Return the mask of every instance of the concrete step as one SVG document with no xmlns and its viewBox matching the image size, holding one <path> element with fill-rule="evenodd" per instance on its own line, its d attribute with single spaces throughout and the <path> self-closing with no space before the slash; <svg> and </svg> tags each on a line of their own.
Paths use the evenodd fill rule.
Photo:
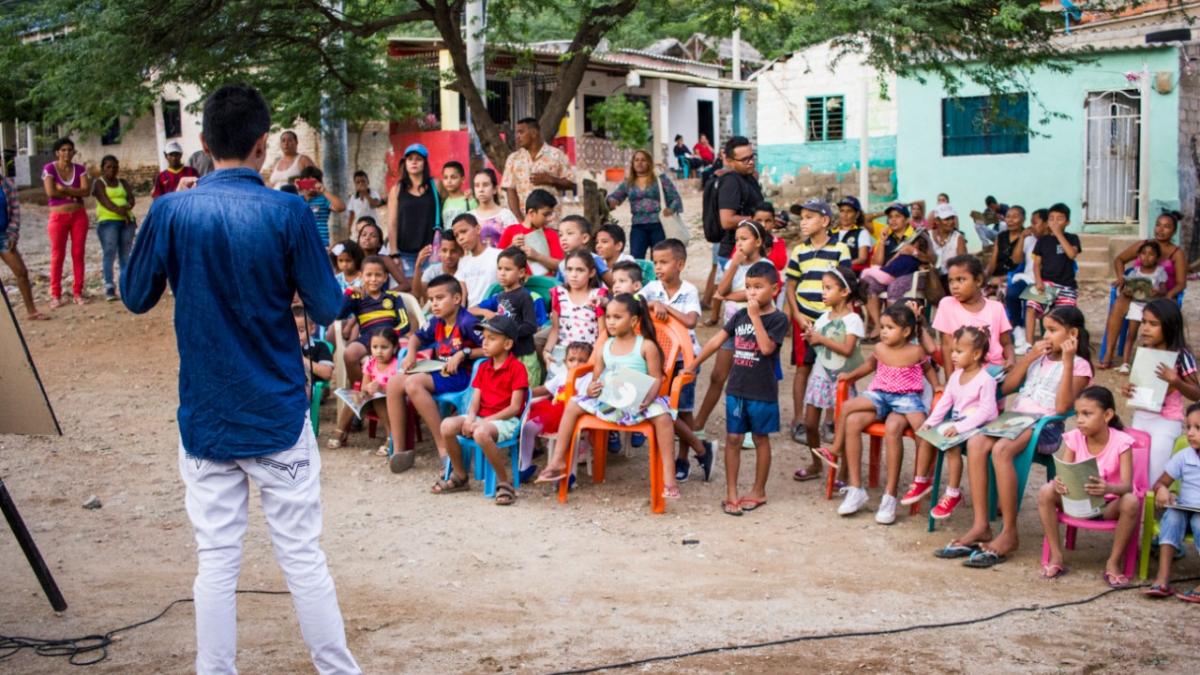
<svg viewBox="0 0 1200 675">
<path fill-rule="evenodd" d="M 1083 260 L 1078 259 L 1078 270 L 1076 276 L 1077 280 L 1081 282 L 1100 282 L 1111 281 L 1112 274 L 1110 262 L 1106 261 L 1099 262 Z"/>
</svg>

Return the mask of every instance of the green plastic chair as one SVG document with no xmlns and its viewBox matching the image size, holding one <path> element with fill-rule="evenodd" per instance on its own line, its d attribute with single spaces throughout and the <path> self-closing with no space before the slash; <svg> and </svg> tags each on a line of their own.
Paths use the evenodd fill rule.
<svg viewBox="0 0 1200 675">
<path fill-rule="evenodd" d="M 312 398 L 310 402 L 310 420 L 314 435 L 319 436 L 319 426 L 320 406 L 325 390 L 330 386 L 329 382 L 318 380 L 313 382 L 312 391 Z M 320 342 L 327 346 L 332 355 L 334 352 L 334 347 L 327 341 L 321 340 Z"/>
<path fill-rule="evenodd" d="M 533 276 L 526 279 L 525 286 L 532 294 L 542 298 L 548 313 L 551 304 L 553 287 L 554 288 L 562 284 L 552 277 L 544 276 Z"/>
<path fill-rule="evenodd" d="M 656 280 L 656 276 L 653 264 L 650 260 L 636 260 L 637 263 L 642 270 L 643 280 L 643 284 Z"/>
<path fill-rule="evenodd" d="M 1014 459 L 1014 465 L 1017 475 L 1018 514 L 1020 509 L 1028 479 L 1033 463 L 1039 463 L 1046 468 L 1047 481 L 1054 479 L 1056 473 L 1052 455 L 1045 455 L 1037 452 L 1037 443 L 1044 427 L 1053 422 L 1063 422 L 1076 414 L 1073 409 L 1062 415 L 1051 415 L 1039 419 L 1033 428 L 1033 433 L 1024 451 Z M 994 474 L 989 470 L 989 520 L 995 520 L 998 515 L 998 494 Z"/>
<path fill-rule="evenodd" d="M 1144 498 L 1143 519 L 1141 539 L 1141 548 L 1139 557 L 1138 574 L 1140 580 L 1146 580 L 1148 576 L 1152 542 L 1159 533 L 1159 523 L 1155 515 L 1155 498 L 1153 489 L 1148 490 Z M 1181 451 L 1188 446 L 1186 435 L 1178 437 L 1172 452 L 1172 455 Z M 1172 492 L 1178 495 L 1180 487 L 1179 481 L 1175 481 L 1171 488 Z M 1151 477 L 1151 488 L 1157 483 L 1157 477 Z M 1195 532 L 1184 539 L 1195 539 Z"/>
</svg>

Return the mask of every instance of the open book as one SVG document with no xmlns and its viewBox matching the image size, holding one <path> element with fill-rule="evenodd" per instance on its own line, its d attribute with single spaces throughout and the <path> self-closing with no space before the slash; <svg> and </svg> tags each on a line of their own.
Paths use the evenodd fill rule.
<svg viewBox="0 0 1200 675">
<path fill-rule="evenodd" d="M 1010 411 L 1002 414 L 996 419 L 981 427 L 980 432 L 988 436 L 1010 439 L 1015 439 L 1037 422 L 1037 415 Z"/>
<path fill-rule="evenodd" d="M 971 437 L 979 433 L 979 429 L 975 429 L 960 433 L 952 437 L 944 435 L 945 430 L 955 425 L 954 421 L 946 421 L 930 429 L 921 429 L 916 432 L 916 436 L 921 439 L 926 440 L 939 450 L 946 450 L 963 444 Z"/>
<path fill-rule="evenodd" d="M 1036 302 L 1044 307 L 1049 307 L 1057 297 L 1058 293 L 1058 287 L 1048 285 L 1044 286 L 1044 291 L 1039 293 L 1035 285 L 1031 284 L 1018 296 L 1023 300 Z"/>
<path fill-rule="evenodd" d="M 1154 298 L 1157 294 L 1154 282 L 1150 279 L 1142 277 L 1134 277 L 1126 280 L 1123 290 L 1124 294 L 1136 301 L 1143 302 Z"/>
<path fill-rule="evenodd" d="M 360 391 L 342 388 L 334 391 L 334 395 L 336 396 L 352 410 L 356 416 L 361 419 L 363 409 L 367 407 L 370 402 L 377 399 L 386 398 L 386 393 L 382 391 L 378 392 L 371 396 L 366 396 Z"/>
<path fill-rule="evenodd" d="M 1193 513 L 1200 513 L 1200 505 L 1193 505 L 1185 504 L 1176 503 L 1169 505 L 1169 508 L 1185 511 Z"/>
<path fill-rule="evenodd" d="M 620 368 L 614 372 L 610 371 L 603 374 L 603 387 L 598 398 L 601 414 L 619 414 L 623 411 L 635 412 L 641 409 L 642 405 L 655 383 L 655 378 L 628 368 Z"/>
<path fill-rule="evenodd" d="M 441 372 L 445 365 L 444 361 L 433 359 L 426 359 L 422 360 L 417 360 L 411 367 L 406 370 L 406 374 L 430 373 Z"/>
<path fill-rule="evenodd" d="M 1101 514 L 1105 503 L 1102 495 L 1090 495 L 1083 489 L 1089 478 L 1100 475 L 1096 458 L 1089 458 L 1080 462 L 1068 463 L 1061 460 L 1056 456 L 1054 460 L 1057 478 L 1067 487 L 1067 494 L 1062 495 L 1063 510 L 1068 516 L 1085 519 L 1096 518 Z"/>
<path fill-rule="evenodd" d="M 1130 383 L 1134 385 L 1134 392 L 1129 401 L 1131 407 L 1154 412 L 1161 411 L 1168 388 L 1168 383 L 1157 375 L 1158 366 L 1161 364 L 1174 369 L 1180 352 L 1151 349 L 1146 347 L 1139 347 L 1136 352 L 1130 375 Z"/>
<path fill-rule="evenodd" d="M 543 228 L 538 228 L 527 234 L 523 235 L 524 243 L 537 253 L 544 255 L 549 255 L 550 249 L 546 233 Z M 530 266 L 535 275 L 543 275 L 548 272 L 547 268 L 536 262 L 530 262 Z"/>
</svg>

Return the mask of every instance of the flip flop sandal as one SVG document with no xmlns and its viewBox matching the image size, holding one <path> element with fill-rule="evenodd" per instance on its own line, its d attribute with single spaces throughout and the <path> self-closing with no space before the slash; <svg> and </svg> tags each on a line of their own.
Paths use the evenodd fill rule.
<svg viewBox="0 0 1200 675">
<path fill-rule="evenodd" d="M 736 501 L 722 500 L 721 505 L 723 512 L 727 515 L 741 517 L 744 513 L 740 506 L 739 502 Z"/>
<path fill-rule="evenodd" d="M 379 446 L 375 453 L 376 456 L 382 458 L 389 457 L 390 453 L 387 444 Z"/>
<path fill-rule="evenodd" d="M 811 472 L 806 468 L 802 468 L 796 470 L 793 474 L 793 480 L 801 482 L 808 481 L 821 478 L 823 473 L 822 471 Z"/>
<path fill-rule="evenodd" d="M 825 447 L 820 447 L 816 448 L 810 448 L 811 453 L 824 463 L 831 469 L 835 471 L 839 470 L 839 460 L 838 456 L 834 455 L 830 449 Z"/>
<path fill-rule="evenodd" d="M 1124 575 L 1118 574 L 1112 574 L 1107 571 L 1103 572 L 1103 578 L 1110 588 L 1117 589 L 1126 588 L 1129 584 L 1129 580 Z"/>
<path fill-rule="evenodd" d="M 469 489 L 468 479 L 465 477 L 460 477 L 452 474 L 449 479 L 439 480 L 432 486 L 431 491 L 435 494 L 446 494 L 456 492 L 464 491 Z"/>
<path fill-rule="evenodd" d="M 1192 603 L 1200 603 L 1200 592 L 1194 589 L 1185 593 L 1177 593 L 1176 596 L 1182 601 Z"/>
<path fill-rule="evenodd" d="M 765 499 L 760 500 L 752 497 L 744 497 L 739 500 L 738 504 L 742 511 L 752 511 L 761 508 L 767 504 L 767 500 Z"/>
<path fill-rule="evenodd" d="M 494 499 L 494 503 L 499 506 L 508 506 L 513 504 L 517 498 L 517 493 L 511 484 L 505 483 L 501 483 L 496 486 L 496 491 Z"/>
<path fill-rule="evenodd" d="M 1165 598 L 1177 595 L 1177 591 L 1168 585 L 1167 586 L 1155 584 L 1142 591 L 1143 595 L 1152 598 Z"/>
<path fill-rule="evenodd" d="M 990 550 L 986 550 L 981 548 L 970 555 L 963 563 L 964 566 L 973 568 L 982 569 L 989 568 L 1006 561 L 1006 557 Z"/>
<path fill-rule="evenodd" d="M 1068 570 L 1066 567 L 1058 564 L 1048 564 L 1042 566 L 1041 578 L 1048 580 L 1056 579 L 1067 574 Z"/>
<path fill-rule="evenodd" d="M 547 470 L 538 475 L 534 482 L 537 483 L 557 483 L 564 479 L 567 475 L 565 471 L 559 471 L 555 473 L 551 473 L 548 468 Z"/>
<path fill-rule="evenodd" d="M 941 549 L 934 551 L 935 557 L 942 559 L 952 559 L 968 557 L 979 550 L 979 544 L 964 545 L 953 541 Z"/>
<path fill-rule="evenodd" d="M 662 493 L 662 498 L 672 500 L 677 500 L 681 498 L 681 493 L 677 485 L 673 486 L 665 487 Z"/>
</svg>

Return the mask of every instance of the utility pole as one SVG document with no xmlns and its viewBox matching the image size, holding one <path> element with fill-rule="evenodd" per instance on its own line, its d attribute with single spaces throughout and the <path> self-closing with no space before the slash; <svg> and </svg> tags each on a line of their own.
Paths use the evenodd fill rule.
<svg viewBox="0 0 1200 675">
<path fill-rule="evenodd" d="M 486 40 L 485 36 L 486 22 L 486 11 L 485 0 L 468 0 L 465 7 L 465 19 L 464 23 L 466 51 L 472 82 L 486 103 L 487 98 L 486 79 Z M 468 105 L 466 116 L 470 139 L 469 150 L 470 159 L 469 176 L 484 167 L 486 160 L 470 109 Z"/>
<path fill-rule="evenodd" d="M 741 34 L 738 8 L 734 7 L 734 28 L 731 39 L 732 57 L 732 79 L 736 82 L 742 81 L 741 62 Z M 744 102 L 745 92 L 740 89 L 734 89 L 732 93 L 732 131 L 734 135 L 744 135 Z"/>
<path fill-rule="evenodd" d="M 861 83 L 860 92 L 861 98 L 859 138 L 860 142 L 859 155 L 859 198 L 865 212 L 870 212 L 869 205 L 870 200 L 869 163 L 869 110 L 870 82 L 871 72 L 864 67 Z"/>
<path fill-rule="evenodd" d="M 343 116 L 334 117 L 330 96 L 326 94 L 322 96 L 320 121 L 322 170 L 324 174 L 324 185 L 332 193 L 343 197 L 349 193 L 349 187 L 347 164 L 349 154 L 347 124 Z M 335 240 L 345 239 L 350 229 L 339 214 L 331 214 L 330 229 Z M 341 0 L 335 0 L 330 7 L 335 15 L 341 15 L 343 11 L 343 4 Z M 340 48 L 342 41 L 341 34 L 335 34 L 331 39 L 334 45 Z"/>
</svg>

